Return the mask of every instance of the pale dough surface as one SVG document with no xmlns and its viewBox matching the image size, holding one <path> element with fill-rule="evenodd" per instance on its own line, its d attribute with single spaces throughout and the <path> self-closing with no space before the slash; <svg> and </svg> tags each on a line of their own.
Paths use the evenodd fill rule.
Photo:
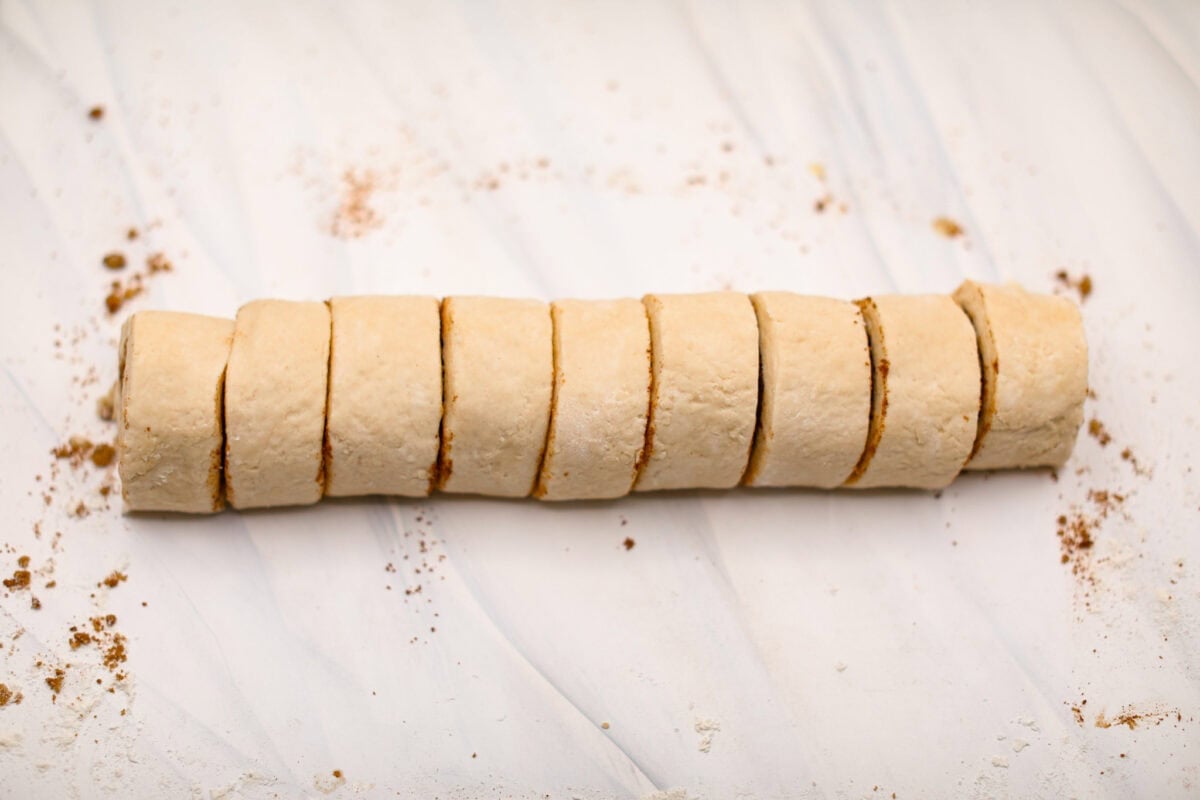
<svg viewBox="0 0 1200 800">
<path fill-rule="evenodd" d="M 325 494 L 332 496 L 380 494 L 423 497 L 430 492 L 437 459 L 442 408 L 439 300 L 431 297 L 401 296 L 336 297 L 330 300 L 332 327 L 326 431 Z"/>
<path fill-rule="evenodd" d="M 122 329 L 119 353 L 118 464 L 124 500 L 131 511 L 214 512 L 224 507 L 221 490 L 222 400 L 224 376 L 234 328 L 234 321 L 192 314 L 142 310 L 128 319 Z"/>
<path fill-rule="evenodd" d="M 326 303 L 262 300 L 245 304 L 238 312 L 225 383 L 226 452 L 225 456 L 226 492 L 229 503 L 236 508 L 310 504 L 319 500 L 323 490 L 322 457 L 330 334 L 330 315 Z"/>
<path fill-rule="evenodd" d="M 871 417 L 871 361 L 866 331 L 859 308 L 852 302 L 780 292 L 763 292 L 751 296 L 758 320 L 762 380 L 759 425 L 745 483 L 754 486 L 792 486 L 834 488 L 845 482 L 864 451 Z"/>
<path fill-rule="evenodd" d="M 546 500 L 599 499 L 620 497 L 630 491 L 635 477 L 637 461 L 644 445 L 650 390 L 650 336 L 645 306 L 635 299 L 605 301 L 567 300 L 552 303 L 554 354 L 554 400 L 544 459 L 535 495 Z"/>
<path fill-rule="evenodd" d="M 445 492 L 511 497 L 527 497 L 533 490 L 547 434 L 551 403 L 553 367 L 551 318 L 548 305 L 542 301 L 485 297 L 448 297 L 442 303 L 444 414 L 440 463 L 439 488 Z"/>
<path fill-rule="evenodd" d="M 943 488 L 962 470 L 974 442 L 980 404 L 980 375 L 975 333 L 968 318 L 950 296 L 935 295 L 871 297 L 859 303 L 868 327 L 873 357 L 873 415 L 867 450 L 847 485 L 860 488 L 881 487 Z"/>
<path fill-rule="evenodd" d="M 984 406 L 974 452 L 966 468 L 977 470 L 1062 465 L 1071 454 L 1082 420 L 1088 380 L 1088 353 L 1079 309 L 1068 298 L 1032 294 L 1016 285 L 986 285 L 967 280 L 953 296 L 971 318 L 977 334 L 984 379 Z"/>
<path fill-rule="evenodd" d="M 686 295 L 647 295 L 643 300 L 649 316 L 652 344 L 652 403 L 643 468 L 634 486 L 637 491 L 695 488 L 728 488 L 738 484 L 746 468 L 755 427 L 758 387 L 758 329 L 754 310 L 747 295 L 729 292 Z"/>
</svg>

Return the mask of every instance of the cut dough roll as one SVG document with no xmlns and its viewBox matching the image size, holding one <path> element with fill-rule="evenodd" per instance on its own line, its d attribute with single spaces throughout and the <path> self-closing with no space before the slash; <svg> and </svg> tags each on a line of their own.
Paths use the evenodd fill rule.
<svg viewBox="0 0 1200 800">
<path fill-rule="evenodd" d="M 983 398 L 977 435 L 967 469 L 991 469 L 1062 465 L 1070 456 L 1083 418 L 1083 405 L 1087 390 L 1087 347 L 1079 311 L 1073 303 L 1062 297 L 1031 294 L 1017 285 L 989 286 L 966 280 L 953 296 L 970 318 L 976 331 L 983 377 Z"/>
<path fill-rule="evenodd" d="M 620 497 L 630 492 L 644 443 L 650 391 L 650 337 L 646 311 L 640 301 L 630 299 L 609 301 L 564 300 L 552 304 L 554 367 L 553 409 L 543 462 L 535 495 L 544 500 L 600 499 Z"/>
<path fill-rule="evenodd" d="M 635 484 L 636 491 L 696 488 L 729 488 L 738 484 L 746 468 L 755 427 L 758 389 L 758 331 L 754 310 L 747 295 L 729 292 L 688 295 L 647 295 L 643 300 L 649 316 L 652 345 L 652 400 L 642 469 Z"/>
<path fill-rule="evenodd" d="M 119 349 L 118 456 L 123 498 L 131 511 L 215 512 L 224 506 L 221 490 L 222 401 L 224 377 L 234 329 L 234 321 L 192 314 L 143 310 L 128 319 L 123 325 Z"/>
<path fill-rule="evenodd" d="M 309 504 L 320 500 L 323 487 L 322 457 L 330 335 L 330 314 L 326 303 L 265 300 L 247 303 L 238 312 L 225 383 L 226 462 L 226 497 L 235 508 Z"/>
<path fill-rule="evenodd" d="M 431 491 L 438 453 L 442 405 L 439 301 L 431 297 L 363 296 L 330 299 L 332 330 L 326 424 L 325 495 L 348 496 L 375 494 L 426 496 Z"/>
<path fill-rule="evenodd" d="M 980 400 L 980 371 L 974 331 L 967 317 L 950 297 L 941 295 L 885 296 L 858 301 L 868 328 L 873 367 L 872 416 L 866 449 L 845 485 L 862 488 L 883 487 L 943 488 L 961 471 L 974 443 Z"/>
<path fill-rule="evenodd" d="M 865 448 L 871 416 L 871 363 L 867 336 L 860 309 L 853 303 L 828 298 L 803 296 L 786 292 L 762 292 L 751 296 L 758 320 L 761 367 L 761 390 L 759 423 L 745 484 L 755 486 L 796 486 L 830 488 L 840 486 L 851 473 Z"/>
<path fill-rule="evenodd" d="M 547 304 L 541 301 L 482 297 L 448 297 L 442 302 L 442 315 L 444 417 L 440 459 L 439 489 L 448 492 L 524 498 L 532 492 L 546 439 L 551 403 L 553 366 L 551 318 Z"/>
</svg>

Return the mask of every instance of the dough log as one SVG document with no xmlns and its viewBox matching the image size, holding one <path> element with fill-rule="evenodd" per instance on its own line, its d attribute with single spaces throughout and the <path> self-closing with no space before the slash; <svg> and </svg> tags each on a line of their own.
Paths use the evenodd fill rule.
<svg viewBox="0 0 1200 800">
<path fill-rule="evenodd" d="M 192 314 L 144 310 L 130 317 L 123 326 L 119 348 L 118 465 L 124 501 L 130 510 L 202 513 L 219 511 L 224 505 L 222 493 L 222 410 L 224 377 L 234 329 L 233 321 Z"/>
<path fill-rule="evenodd" d="M 634 299 L 606 301 L 564 300 L 552 304 L 554 368 L 553 408 L 542 466 L 534 495 L 545 500 L 603 499 L 621 497 L 630 491 L 644 444 L 650 392 L 650 336 L 645 306 Z"/>
<path fill-rule="evenodd" d="M 330 496 L 389 495 L 424 497 L 436 488 L 446 492 L 560 501 L 616 498 L 633 491 L 753 487 L 943 488 L 962 470 L 1059 466 L 1070 456 L 1083 418 L 1089 357 L 1079 310 L 1067 299 L 967 281 L 953 295 L 879 296 L 853 303 L 786 292 L 646 295 L 642 300 L 529 300 L 473 297 L 340 297 L 323 302 L 255 301 L 240 308 L 235 322 L 190 314 L 142 311 L 125 322 L 120 341 L 117 417 L 118 468 L 127 510 L 196 512 L 305 504 Z"/>
<path fill-rule="evenodd" d="M 966 281 L 953 296 L 972 321 L 976 333 L 983 377 L 981 410 L 977 434 L 967 470 L 1060 466 L 1071 454 L 1083 416 L 1083 405 L 1087 390 L 1087 345 L 1078 308 L 1064 297 L 1031 294 L 1015 284 L 999 286 Z"/>
<path fill-rule="evenodd" d="M 326 303 L 265 300 L 248 303 L 238 311 L 225 384 L 226 451 L 225 456 L 226 495 L 230 505 L 240 509 L 271 506 L 309 504 L 321 499 L 323 487 L 323 444 L 330 335 L 330 314 Z"/>
<path fill-rule="evenodd" d="M 533 300 L 475 297 L 447 297 L 442 303 L 442 314 L 444 414 L 439 467 L 439 488 L 444 492 L 524 498 L 532 493 L 544 447 L 550 414 L 553 375 L 552 326 L 548 304 Z"/>
<path fill-rule="evenodd" d="M 333 298 L 330 302 L 332 324 L 325 457 L 325 493 L 330 496 L 382 495 L 425 496 L 431 491 L 436 468 L 442 412 L 442 388 L 439 301 L 433 297 L 367 296 Z"/>
</svg>

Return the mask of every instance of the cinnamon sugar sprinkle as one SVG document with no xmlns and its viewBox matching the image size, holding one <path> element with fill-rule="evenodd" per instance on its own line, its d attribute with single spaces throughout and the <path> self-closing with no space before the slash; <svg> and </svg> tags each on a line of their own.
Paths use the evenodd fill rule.
<svg viewBox="0 0 1200 800">
<path fill-rule="evenodd" d="M 344 239 L 357 239 L 380 227 L 384 221 L 370 203 L 373 194 L 379 187 L 379 180 L 375 172 L 369 169 L 359 170 L 349 168 L 343 172 L 341 180 L 341 195 L 339 205 L 335 212 L 330 231 L 333 236 Z"/>
</svg>

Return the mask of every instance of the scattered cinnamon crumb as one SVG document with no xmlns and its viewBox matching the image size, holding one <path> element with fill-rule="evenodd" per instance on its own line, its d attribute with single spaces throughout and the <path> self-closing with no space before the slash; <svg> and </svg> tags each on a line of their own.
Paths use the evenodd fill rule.
<svg viewBox="0 0 1200 800">
<path fill-rule="evenodd" d="M 127 575 L 117 570 L 113 570 L 101 583 L 108 588 L 115 588 L 122 582 L 127 581 Z M 101 585 L 99 582 L 97 586 Z"/>
<path fill-rule="evenodd" d="M 605 730 L 606 730 L 610 729 L 610 723 L 606 722 L 602 722 L 600 727 Z"/>
<path fill-rule="evenodd" d="M 41 610 L 42 606 L 40 599 L 35 596 L 31 596 L 31 610 Z"/>
<path fill-rule="evenodd" d="M 1147 723 L 1157 726 L 1173 715 L 1178 717 L 1182 715 L 1177 711 L 1154 710 L 1150 711 L 1138 711 L 1129 707 L 1125 707 L 1118 716 L 1108 720 L 1103 712 L 1098 714 L 1094 723 L 1097 728 L 1107 729 L 1117 725 L 1124 725 L 1131 730 L 1136 729 L 1140 724 Z"/>
<path fill-rule="evenodd" d="M 1079 580 L 1084 606 L 1090 608 L 1091 591 L 1097 583 L 1092 554 L 1095 543 L 1095 536 L 1109 515 L 1121 510 L 1126 498 L 1125 494 L 1103 489 L 1093 489 L 1088 492 L 1087 498 L 1092 507 L 1072 506 L 1068 514 L 1060 514 L 1056 520 L 1056 533 L 1060 543 L 1060 563 L 1071 565 L 1071 573 Z"/>
<path fill-rule="evenodd" d="M 952 239 L 960 236 L 965 232 L 960 224 L 948 217 L 940 216 L 933 220 L 932 225 L 935 231 L 945 237 Z"/>
<path fill-rule="evenodd" d="M 124 303 L 143 293 L 144 289 L 143 277 L 139 274 L 133 274 L 127 283 L 123 284 L 119 281 L 113 281 L 110 286 L 110 290 L 105 299 L 105 305 L 110 314 L 114 314 L 122 308 Z"/>
<path fill-rule="evenodd" d="M 1088 434 L 1098 441 L 1101 446 L 1106 446 L 1111 442 L 1112 438 L 1101 421 L 1093 417 L 1088 423 Z"/>
<path fill-rule="evenodd" d="M 124 268 L 127 264 L 125 256 L 119 252 L 110 252 L 103 257 L 102 262 L 107 269 L 114 270 L 119 270 Z"/>
<path fill-rule="evenodd" d="M 3 580 L 3 584 L 7 589 L 15 591 L 29 588 L 31 577 L 30 571 L 26 569 L 19 569 L 14 571 L 12 577 Z"/>
<path fill-rule="evenodd" d="M 90 440 L 80 436 L 71 436 L 66 443 L 55 448 L 51 451 L 57 460 L 67 460 L 73 468 L 81 466 L 90 453 L 94 445 Z"/>
<path fill-rule="evenodd" d="M 135 227 L 131 227 L 126 231 L 126 236 L 127 240 L 132 241 L 136 240 L 139 236 L 139 230 Z"/>
<path fill-rule="evenodd" d="M 626 551 L 632 550 L 636 544 L 635 540 L 629 537 L 626 537 L 623 542 L 623 546 Z"/>
<path fill-rule="evenodd" d="M 95 446 L 91 453 L 91 460 L 95 466 L 103 468 L 109 466 L 114 460 L 116 453 L 115 448 L 108 444 L 103 443 Z"/>
<path fill-rule="evenodd" d="M 65 671 L 61 668 L 56 668 L 53 676 L 45 678 L 45 682 L 55 696 L 61 692 L 65 677 Z"/>
<path fill-rule="evenodd" d="M 102 120 L 105 114 L 105 110 L 103 106 L 97 105 L 91 108 L 88 112 L 88 117 L 93 121 L 98 121 Z"/>
<path fill-rule="evenodd" d="M 28 555 L 23 555 L 18 558 L 18 566 L 22 568 L 27 568 L 29 565 L 31 560 Z"/>
<path fill-rule="evenodd" d="M 833 202 L 833 197 L 829 193 L 817 199 L 814 203 L 814 211 L 817 213 L 823 213 Z"/>
<path fill-rule="evenodd" d="M 112 642 L 103 654 L 103 663 L 110 671 L 114 670 L 118 664 L 125 662 L 127 659 L 125 644 L 126 638 L 121 634 L 118 633 L 113 635 Z M 118 680 L 123 679 L 124 675 L 118 675 Z"/>
<path fill-rule="evenodd" d="M 332 772 L 333 777 L 340 780 L 343 776 L 341 769 L 334 769 Z"/>
<path fill-rule="evenodd" d="M 148 271 L 151 274 L 168 271 L 172 271 L 172 265 L 162 252 L 157 252 L 152 254 L 148 257 L 146 262 Z"/>
<path fill-rule="evenodd" d="M 1074 278 L 1065 270 L 1060 270 L 1055 273 L 1055 278 L 1061 288 L 1076 291 L 1078 294 L 1081 302 L 1086 300 L 1091 294 L 1093 290 L 1093 281 L 1090 275 L 1084 274 L 1078 278 Z"/>
<path fill-rule="evenodd" d="M 115 400 L 117 388 L 117 384 L 115 381 L 107 393 L 98 399 L 96 405 L 97 416 L 102 420 L 106 421 L 110 421 L 114 418 L 115 408 Z"/>
<path fill-rule="evenodd" d="M 13 692 L 4 684 L 0 682 L 0 707 L 8 705 L 8 704 L 13 697 Z"/>
<path fill-rule="evenodd" d="M 330 231 L 333 236 L 345 239 L 358 239 L 382 225 L 382 219 L 370 204 L 371 196 L 378 188 L 378 176 L 370 169 L 360 171 L 350 168 L 343 172 L 340 203 L 335 212 Z"/>
</svg>

